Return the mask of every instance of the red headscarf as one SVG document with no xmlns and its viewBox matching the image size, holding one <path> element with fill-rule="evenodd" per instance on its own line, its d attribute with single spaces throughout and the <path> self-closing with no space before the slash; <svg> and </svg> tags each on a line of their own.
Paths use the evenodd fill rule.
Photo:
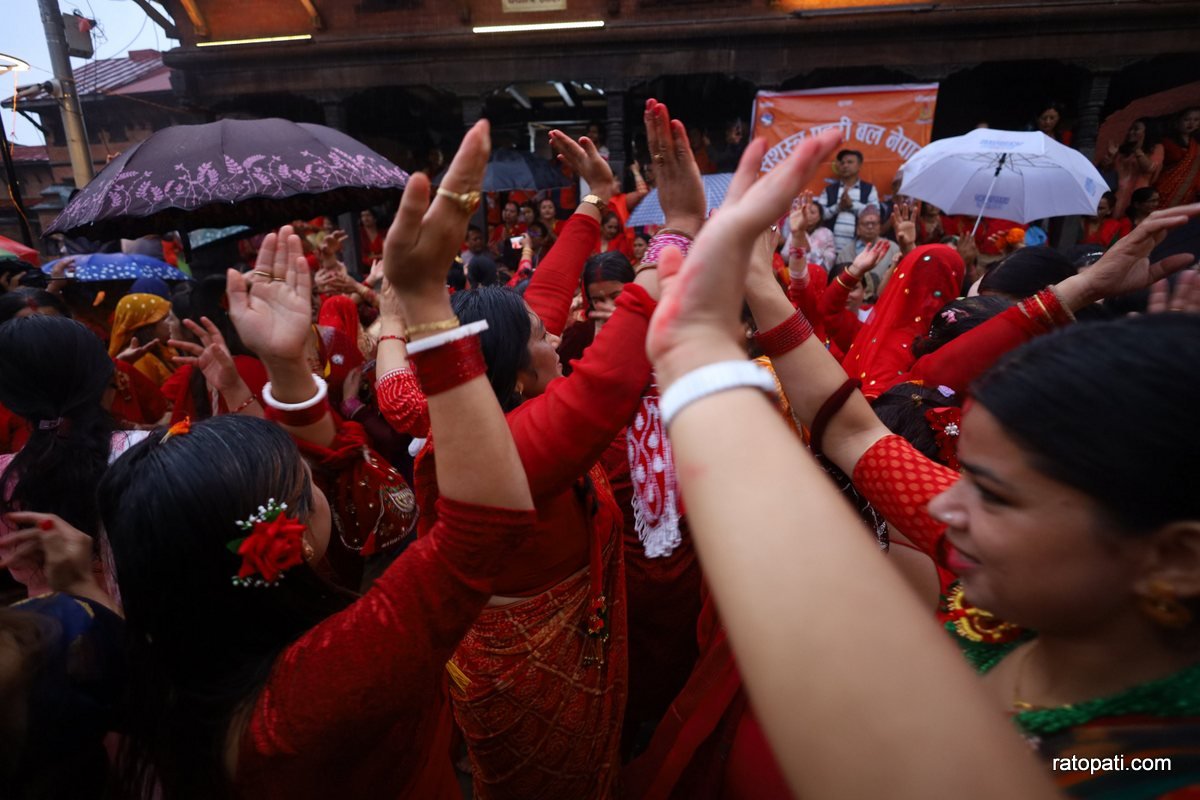
<svg viewBox="0 0 1200 800">
<path fill-rule="evenodd" d="M 911 351 L 914 338 L 920 334 L 927 333 L 933 316 L 946 304 L 958 296 L 965 271 L 964 262 L 955 250 L 945 245 L 935 244 L 918 247 L 901 260 L 884 290 L 883 294 L 847 352 L 843 365 L 848 375 L 860 381 L 864 395 L 869 399 L 876 397 L 894 383 L 895 376 L 907 372 L 915 360 Z"/>
<path fill-rule="evenodd" d="M 363 349 L 367 342 L 360 322 L 357 304 L 347 295 L 338 294 L 327 297 L 323 301 L 318 314 L 318 324 L 323 327 L 333 328 L 358 346 L 364 358 L 369 358 L 369 348 Z"/>
</svg>

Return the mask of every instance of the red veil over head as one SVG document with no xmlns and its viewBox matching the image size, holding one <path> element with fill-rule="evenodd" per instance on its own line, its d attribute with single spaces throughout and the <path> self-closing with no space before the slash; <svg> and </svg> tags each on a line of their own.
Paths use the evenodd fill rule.
<svg viewBox="0 0 1200 800">
<path fill-rule="evenodd" d="M 964 262 L 954 249 L 940 244 L 919 246 L 900 261 L 878 302 L 847 352 L 843 365 L 848 375 L 860 381 L 864 395 L 872 400 L 894 383 L 895 376 L 907 372 L 913 363 L 912 344 L 916 336 L 928 332 L 932 318 L 944 305 L 958 296 L 965 271 Z"/>
</svg>

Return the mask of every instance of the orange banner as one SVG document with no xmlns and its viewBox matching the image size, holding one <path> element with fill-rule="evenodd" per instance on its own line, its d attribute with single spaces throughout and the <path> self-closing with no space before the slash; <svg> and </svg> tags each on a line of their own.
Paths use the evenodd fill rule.
<svg viewBox="0 0 1200 800">
<path fill-rule="evenodd" d="M 938 89 L 938 84 L 827 88 L 794 92 L 758 92 L 754 105 L 754 135 L 766 138 L 769 148 L 763 162 L 763 171 L 768 171 L 787 157 L 802 140 L 830 128 L 841 128 L 844 148 L 860 151 L 865 156 L 860 179 L 874 184 L 882 197 L 890 194 L 890 185 L 898 167 L 918 150 L 930 142 Z M 809 188 L 815 193 L 822 192 L 826 183 L 838 179 L 831 166 L 829 171 L 822 170 Z"/>
</svg>

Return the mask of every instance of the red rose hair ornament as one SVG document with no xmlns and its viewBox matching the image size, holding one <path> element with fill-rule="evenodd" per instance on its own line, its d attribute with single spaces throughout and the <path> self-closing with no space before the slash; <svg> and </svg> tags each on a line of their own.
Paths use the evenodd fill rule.
<svg viewBox="0 0 1200 800">
<path fill-rule="evenodd" d="M 233 585 L 248 587 L 277 586 L 285 571 L 304 562 L 303 534 L 306 528 L 297 517 L 287 516 L 287 504 L 278 503 L 272 498 L 251 517 L 236 524 L 247 533 L 246 537 L 229 541 L 227 548 L 244 559 L 239 570 L 232 579 Z"/>
</svg>

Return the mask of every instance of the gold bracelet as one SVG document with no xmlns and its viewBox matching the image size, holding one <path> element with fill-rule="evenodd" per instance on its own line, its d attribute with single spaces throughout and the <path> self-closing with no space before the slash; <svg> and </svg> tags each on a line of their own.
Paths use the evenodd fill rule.
<svg viewBox="0 0 1200 800">
<path fill-rule="evenodd" d="M 846 289 L 852 291 L 857 285 L 858 281 L 856 280 L 854 284 L 848 284 L 843 280 L 843 276 L 849 275 L 848 270 L 843 270 L 835 279 L 835 281 L 841 284 Z"/>
<path fill-rule="evenodd" d="M 407 334 L 410 339 L 415 335 L 439 332 L 453 329 L 460 326 L 460 321 L 456 316 L 451 318 L 436 322 L 409 326 L 407 329 Z"/>
</svg>

